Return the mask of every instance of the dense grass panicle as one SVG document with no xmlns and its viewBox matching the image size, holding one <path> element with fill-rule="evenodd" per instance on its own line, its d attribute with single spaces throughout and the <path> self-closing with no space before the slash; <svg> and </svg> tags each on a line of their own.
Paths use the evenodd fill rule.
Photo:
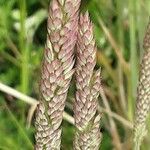
<svg viewBox="0 0 150 150">
<path fill-rule="evenodd" d="M 63 117 L 63 113 L 68 90 L 72 76 L 74 72 L 73 68 L 74 64 L 74 48 L 76 41 L 77 32 L 78 18 L 78 11 L 80 4 L 80 0 L 71 1 L 71 0 L 62 1 L 60 0 L 52 0 L 51 4 L 49 8 L 49 13 L 47 29 L 48 31 L 46 44 L 42 66 L 42 73 L 40 83 L 40 101 L 39 105 L 37 109 L 35 126 L 36 128 L 36 134 L 35 136 L 36 140 L 36 144 L 35 149 L 38 150 L 46 149 L 49 150 L 59 150 L 61 146 L 60 147 L 61 141 L 61 128 L 60 128 Z"/>
<path fill-rule="evenodd" d="M 83 150 L 87 149 L 92 150 L 98 150 L 100 146 L 101 136 L 100 129 L 99 125 L 101 116 L 97 114 L 98 103 L 98 99 L 100 87 L 101 86 L 100 75 L 100 69 L 93 73 L 96 62 L 96 49 L 94 37 L 93 32 L 93 27 L 89 17 L 88 11 L 85 15 L 81 15 L 80 18 L 78 30 L 77 43 L 77 50 L 76 54 L 77 58 L 76 63 L 76 86 L 77 90 L 76 93 L 76 98 L 74 106 L 74 113 L 76 132 L 75 134 L 74 147 L 75 150 Z"/>
</svg>

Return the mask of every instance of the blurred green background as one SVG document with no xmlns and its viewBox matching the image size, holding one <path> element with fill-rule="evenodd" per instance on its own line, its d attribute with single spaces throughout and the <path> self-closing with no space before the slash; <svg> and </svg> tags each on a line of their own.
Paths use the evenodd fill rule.
<svg viewBox="0 0 150 150">
<path fill-rule="evenodd" d="M 136 93 L 140 62 L 143 52 L 142 44 L 145 31 L 150 15 L 150 0 L 82 0 L 81 8 L 81 12 L 89 11 L 91 19 L 94 25 L 94 30 L 97 46 L 97 67 L 102 67 L 102 72 L 103 88 L 105 92 L 99 100 L 100 106 L 99 110 L 103 113 L 103 118 L 101 122 L 101 130 L 103 134 L 103 139 L 101 145 L 101 150 L 119 149 L 126 150 L 132 149 L 132 124 L 134 112 Z M 38 83 L 40 70 L 40 66 L 46 38 L 46 26 L 47 12 L 49 4 L 49 0 L 0 0 L 0 82 L 36 99 L 38 99 Z M 28 104 L 21 99 L 17 99 L 9 94 L 9 91 L 4 92 L 0 92 L 0 150 L 29 150 L 33 149 L 34 141 L 34 117 L 30 112 L 31 105 Z M 72 150 L 72 141 L 74 134 L 74 127 L 69 122 L 64 120 L 63 123 L 62 150 Z M 69 92 L 65 110 L 68 114 L 73 115 L 72 108 L 75 88 L 73 79 Z M 144 150 L 149 150 L 150 136 L 148 134 L 144 141 L 142 148 Z M 32 116 L 32 122 L 29 121 Z"/>
</svg>

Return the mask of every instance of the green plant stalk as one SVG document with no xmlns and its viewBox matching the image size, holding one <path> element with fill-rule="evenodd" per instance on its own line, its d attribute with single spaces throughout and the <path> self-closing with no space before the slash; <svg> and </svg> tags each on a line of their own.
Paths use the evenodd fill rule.
<svg viewBox="0 0 150 150">
<path fill-rule="evenodd" d="M 145 27 L 142 25 L 146 24 L 145 25 L 147 24 L 147 20 L 145 19 L 145 15 L 148 15 L 143 11 L 142 2 L 141 0 L 137 0 L 136 5 L 136 18 L 137 16 L 136 21 L 137 27 L 138 37 L 138 41 L 140 42 L 144 40 L 143 39 L 143 38 L 145 31 Z M 139 51 L 140 50 L 139 56 L 140 54 L 140 60 L 142 58 L 143 50 L 142 44 L 140 43 L 139 44 L 139 49 L 140 47 Z"/>
<path fill-rule="evenodd" d="M 118 20 L 117 24 L 118 28 L 118 38 L 119 44 L 121 45 L 121 49 L 123 55 L 124 54 L 125 48 L 124 41 L 124 37 L 123 22 L 123 11 L 122 11 L 124 8 L 124 6 L 123 6 L 121 1 L 119 0 L 117 0 L 117 8 L 118 12 L 117 10 L 118 14 L 117 12 L 118 16 Z M 122 64 L 118 64 L 118 70 L 120 71 L 118 71 L 120 75 L 118 76 L 120 76 L 119 79 L 119 83 L 118 88 L 119 86 L 120 100 L 121 106 L 125 114 L 126 110 L 126 104 L 125 93 L 123 83 L 123 79 L 124 81 L 123 76 L 123 71 L 121 65 Z"/>
<path fill-rule="evenodd" d="M 21 85 L 21 91 L 26 94 L 28 94 L 29 77 L 28 67 L 29 57 L 29 50 L 27 46 L 26 31 L 25 25 L 26 17 L 26 0 L 18 0 L 18 4 L 20 9 L 20 24 L 19 41 L 19 45 L 21 56 L 21 69 L 20 67 L 21 71 L 21 75 L 20 77 Z M 22 116 L 22 121 L 23 123 L 26 119 L 25 118 L 25 107 L 23 103 L 21 102 L 19 102 L 19 104 Z"/>
<path fill-rule="evenodd" d="M 121 52 L 120 51 L 120 47 L 118 47 L 118 43 L 117 45 L 116 41 L 112 35 L 112 34 L 105 25 L 103 21 L 100 16 L 97 16 L 99 23 L 99 24 L 101 27 L 107 38 L 111 45 L 114 50 L 114 51 L 116 54 L 116 55 L 118 58 L 121 64 L 124 69 L 124 73 L 128 74 L 130 70 L 129 69 L 129 65 L 125 60 L 123 57 Z"/>
<path fill-rule="evenodd" d="M 125 60 L 123 57 L 122 53 L 120 53 L 120 47 L 118 46 L 116 41 L 112 35 L 112 34 L 108 29 L 104 23 L 101 17 L 101 14 L 100 13 L 96 13 L 96 11 L 93 11 L 94 15 L 94 16 L 98 21 L 98 25 L 103 29 L 101 30 L 105 33 L 104 34 L 108 40 L 108 41 L 111 45 L 113 49 L 116 54 L 116 55 L 120 62 L 122 67 L 125 74 L 126 74 L 127 76 L 130 71 L 129 65 Z M 99 3 L 95 3 L 98 4 L 95 6 L 99 6 Z M 101 8 L 99 7 L 98 7 L 99 9 Z"/>
<path fill-rule="evenodd" d="M 124 51 L 124 38 L 123 23 L 123 12 L 122 12 L 124 7 L 122 6 L 122 2 L 119 0 L 117 0 L 117 10 L 118 20 L 117 24 L 118 28 L 118 39 L 120 44 L 122 48 L 123 49 L 121 49 L 123 53 Z"/>
<path fill-rule="evenodd" d="M 133 97 L 135 97 L 136 90 L 137 86 L 138 77 L 137 60 L 137 55 L 136 38 L 136 22 L 135 17 L 136 13 L 134 12 L 136 12 L 135 7 L 136 7 L 135 2 L 136 4 L 135 0 L 129 0 L 129 13 L 130 11 L 129 19 L 129 23 L 130 27 L 129 25 L 130 43 L 130 54 L 131 70 L 131 80 L 132 90 L 131 88 L 132 92 L 132 100 L 129 100 L 128 103 L 128 117 L 131 121 L 133 118 L 133 105 L 134 105 L 133 101 Z"/>
<path fill-rule="evenodd" d="M 29 77 L 28 65 L 29 59 L 29 51 L 26 41 L 26 31 L 25 27 L 26 13 L 26 0 L 19 0 L 20 12 L 20 30 L 19 41 L 20 51 L 21 49 L 22 59 L 21 57 L 22 61 L 21 74 L 21 88 L 22 92 L 26 94 L 27 92 L 28 94 L 28 89 L 29 81 L 28 77 Z"/>
<path fill-rule="evenodd" d="M 133 116 L 133 107 L 132 96 L 132 90 L 131 79 L 131 75 L 127 76 L 127 92 L 128 106 L 128 111 L 127 116 L 128 114 L 128 118 L 131 122 L 131 120 Z M 132 106 L 129 105 L 131 105 L 132 103 Z"/>
</svg>

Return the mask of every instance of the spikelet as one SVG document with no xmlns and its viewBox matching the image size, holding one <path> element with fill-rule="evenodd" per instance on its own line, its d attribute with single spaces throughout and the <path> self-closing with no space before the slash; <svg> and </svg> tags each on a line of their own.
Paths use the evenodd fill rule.
<svg viewBox="0 0 150 150">
<path fill-rule="evenodd" d="M 73 68 L 74 64 L 74 48 L 76 41 L 77 34 L 78 18 L 78 11 L 80 3 L 80 0 L 52 0 L 49 9 L 49 13 L 47 27 L 47 31 L 48 31 L 46 44 L 45 48 L 43 61 L 41 73 L 40 88 L 40 102 L 36 114 L 36 119 L 35 123 L 36 131 L 35 137 L 36 141 L 35 150 L 59 150 L 61 143 L 61 130 L 60 126 L 62 121 L 64 108 L 70 81 L 74 72 Z"/>
<path fill-rule="evenodd" d="M 146 119 L 148 115 L 150 107 L 150 24 L 149 22 L 143 44 L 144 46 L 145 51 L 143 56 L 141 65 L 140 74 L 139 83 L 137 93 L 136 111 L 135 116 L 134 131 L 134 135 L 135 149 L 139 149 L 140 146 L 143 139 L 146 134 L 147 130 L 146 129 Z"/>
<path fill-rule="evenodd" d="M 101 137 L 100 129 L 99 124 L 101 117 L 101 115 L 97 114 L 97 107 L 98 103 L 97 99 L 99 95 L 100 84 L 100 70 L 97 70 L 94 74 L 93 71 L 96 64 L 96 52 L 95 41 L 93 35 L 93 28 L 89 18 L 88 12 L 83 16 L 82 14 L 80 17 L 78 34 L 77 45 L 77 52 L 76 73 L 76 87 L 77 89 L 76 94 L 76 98 L 74 106 L 74 114 L 76 130 L 74 142 L 74 150 L 98 150 L 100 145 Z"/>
</svg>

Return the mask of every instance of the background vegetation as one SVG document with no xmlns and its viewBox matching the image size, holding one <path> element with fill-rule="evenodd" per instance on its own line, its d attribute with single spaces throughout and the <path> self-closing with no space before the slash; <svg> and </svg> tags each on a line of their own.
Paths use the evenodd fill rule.
<svg viewBox="0 0 150 150">
<path fill-rule="evenodd" d="M 101 129 L 103 134 L 103 138 L 101 146 L 101 150 L 116 149 L 123 149 L 127 150 L 131 149 L 132 143 L 132 125 L 136 95 L 136 90 L 138 78 L 140 60 L 143 52 L 142 44 L 146 26 L 150 15 L 150 0 L 82 0 L 81 11 L 83 12 L 89 10 L 92 21 L 93 21 L 98 50 L 97 55 L 97 67 L 101 66 L 102 68 L 103 87 L 105 94 L 101 91 L 101 97 L 99 101 L 101 105 L 100 109 L 103 113 L 103 117 L 101 125 Z M 0 0 L 0 82 L 9 86 L 25 94 L 38 99 L 38 84 L 40 68 L 46 35 L 46 20 L 49 0 Z M 0 91 L 0 149 L 5 150 L 28 150 L 33 149 L 34 141 L 34 117 L 31 112 L 32 105 L 22 101 L 22 99 L 17 99 L 9 94 L 9 89 L 5 93 Z M 62 150 L 71 150 L 74 131 L 73 125 L 64 119 L 63 127 Z M 74 79 L 73 81 L 69 93 L 65 109 L 68 114 L 72 115 L 72 105 L 74 97 Z M 150 135 L 147 135 L 142 148 L 144 150 L 149 150 Z M 32 122 L 29 121 L 32 116 Z M 3 89 L 0 84 L 0 89 Z"/>
</svg>

